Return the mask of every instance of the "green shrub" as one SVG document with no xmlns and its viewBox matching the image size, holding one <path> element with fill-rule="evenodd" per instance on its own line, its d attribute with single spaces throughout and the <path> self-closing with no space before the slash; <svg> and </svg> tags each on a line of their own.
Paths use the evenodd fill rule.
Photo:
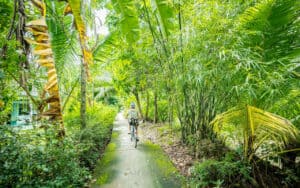
<svg viewBox="0 0 300 188">
<path fill-rule="evenodd" d="M 110 126 L 101 126 L 101 124 L 97 124 L 92 127 L 88 127 L 81 131 L 75 137 L 79 138 L 79 142 L 77 146 L 79 155 L 80 163 L 81 165 L 90 169 L 91 170 L 95 167 L 97 160 L 101 154 L 104 149 L 107 144 L 109 140 L 111 135 L 112 125 Z"/>
<path fill-rule="evenodd" d="M 58 140 L 56 136 L 57 131 L 52 124 L 46 130 L 40 129 L 29 130 L 23 131 L 16 131 L 8 126 L 0 126 L 0 187 L 62 187 L 66 186 L 79 187 L 85 187 L 91 176 L 90 170 L 92 170 L 110 138 L 113 123 L 116 113 L 115 108 L 106 106 L 100 104 L 87 111 L 87 122 L 88 126 L 83 130 L 79 129 L 80 118 L 76 111 L 70 112 L 65 119 L 67 123 L 67 136 L 62 140 Z"/>
<path fill-rule="evenodd" d="M 168 117 L 168 102 L 165 100 L 161 100 L 163 101 L 158 101 L 158 108 L 159 120 L 163 122 L 166 122 Z"/>
<path fill-rule="evenodd" d="M 72 185 L 76 187 L 83 187 L 85 183 L 90 177 L 90 175 L 86 168 L 80 166 L 76 150 L 73 142 L 71 139 L 67 138 L 62 141 L 56 139 L 55 132 L 51 129 L 44 133 L 28 134 L 21 134 L 12 130 L 12 129 L 6 126 L 1 126 L 0 129 L 1 134 L 0 135 L 0 187 L 60 187 Z M 32 144 L 39 140 L 41 144 Z"/>
<path fill-rule="evenodd" d="M 158 109 L 158 121 L 162 122 L 166 122 L 168 117 L 168 102 L 165 100 L 159 100 L 157 105 Z M 154 120 L 154 114 L 155 112 L 154 105 L 150 104 L 149 107 L 148 116 L 149 120 Z M 146 111 L 146 104 L 144 104 L 142 105 L 143 109 L 144 114 Z"/>
<path fill-rule="evenodd" d="M 96 124 L 100 124 L 106 126 L 111 126 L 115 118 L 117 112 L 117 108 L 112 106 L 103 105 L 102 103 L 96 103 L 94 106 L 87 108 L 87 127 L 91 127 Z M 64 122 L 66 123 L 66 127 L 71 130 L 73 129 L 78 130 L 80 127 L 80 108 L 78 107 L 73 107 L 71 110 L 67 111 L 65 116 L 64 117 Z"/>
<path fill-rule="evenodd" d="M 92 107 L 87 109 L 87 118 L 88 126 L 94 126 L 95 124 L 99 124 L 99 123 L 104 126 L 111 126 L 114 121 L 117 111 L 116 107 L 111 106 L 107 106 L 100 103 L 98 103 Z"/>
<path fill-rule="evenodd" d="M 232 154 L 228 154 L 225 159 L 220 161 L 214 160 L 207 160 L 201 163 L 195 165 L 192 171 L 192 182 L 193 186 L 198 187 L 246 187 L 251 184 L 252 180 L 251 175 L 250 177 L 251 171 L 251 166 L 248 164 L 240 160 L 238 160 L 234 157 L 230 156 Z"/>
<path fill-rule="evenodd" d="M 93 169 L 97 161 L 101 154 L 108 142 L 111 136 L 111 132 L 113 124 L 117 111 L 115 107 L 104 105 L 100 103 L 96 103 L 92 108 L 87 108 L 87 127 L 83 130 L 79 130 L 80 124 L 80 115 L 79 108 L 75 108 L 78 110 L 74 110 L 65 117 L 67 124 L 68 129 L 74 131 L 74 139 L 78 141 L 76 143 L 81 166 L 86 167 L 91 170 Z"/>
</svg>

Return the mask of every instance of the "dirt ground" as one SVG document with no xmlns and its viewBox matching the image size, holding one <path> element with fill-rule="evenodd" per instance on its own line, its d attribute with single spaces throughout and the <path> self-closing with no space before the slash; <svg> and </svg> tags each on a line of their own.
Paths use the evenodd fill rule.
<svg viewBox="0 0 300 188">
<path fill-rule="evenodd" d="M 142 135 L 147 139 L 156 144 L 160 145 L 164 152 L 168 155 L 172 162 L 182 175 L 187 176 L 191 175 L 190 174 L 190 169 L 194 162 L 195 162 L 194 157 L 189 153 L 191 153 L 188 148 L 188 147 L 181 143 L 180 139 L 180 135 L 176 131 L 172 131 L 170 128 L 165 125 L 156 125 L 149 123 L 145 123 L 143 124 L 142 124 L 140 128 L 141 128 Z"/>
</svg>

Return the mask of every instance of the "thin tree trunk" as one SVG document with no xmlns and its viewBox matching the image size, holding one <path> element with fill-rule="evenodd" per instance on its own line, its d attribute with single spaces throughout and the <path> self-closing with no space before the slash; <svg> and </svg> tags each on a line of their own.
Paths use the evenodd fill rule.
<svg viewBox="0 0 300 188">
<path fill-rule="evenodd" d="M 140 113 L 141 118 L 144 119 L 144 116 L 142 110 L 140 101 L 139 94 L 137 90 L 136 89 L 133 93 L 135 97 L 137 102 L 137 106 Z"/>
<path fill-rule="evenodd" d="M 155 91 L 154 98 L 154 123 L 157 123 L 158 121 L 158 112 L 157 97 L 157 91 Z"/>
<path fill-rule="evenodd" d="M 16 81 L 25 92 L 32 102 L 36 107 L 38 106 L 38 102 L 30 92 L 25 72 L 22 72 L 24 68 L 29 69 L 29 64 L 27 58 L 30 51 L 30 47 L 28 43 L 24 40 L 25 28 L 26 19 L 25 10 L 24 0 L 14 0 L 14 12 L 9 31 L 6 37 L 7 40 L 11 40 L 13 36 L 14 31 L 16 35 L 16 40 L 18 40 L 19 41 L 21 45 L 22 51 L 26 57 L 25 62 L 22 62 L 19 64 L 20 68 L 20 78 L 18 79 L 15 74 L 14 74 L 7 70 L 8 74 Z M 4 57 L 6 56 L 7 46 L 7 44 L 5 44 L 2 49 L 1 56 Z M 17 20 L 18 25 L 15 25 L 15 24 Z"/>
<path fill-rule="evenodd" d="M 66 105 L 68 102 L 72 94 L 78 83 L 80 79 L 79 77 L 75 82 L 71 89 L 71 90 L 68 95 L 64 103 L 62 108 L 62 112 L 63 112 L 66 106 Z"/>
<path fill-rule="evenodd" d="M 28 97 L 29 97 L 33 104 L 37 107 L 38 105 L 38 103 L 35 99 L 31 94 L 27 87 L 25 86 L 27 85 L 22 84 L 19 79 L 16 78 L 11 72 L 7 71 L 7 72 L 19 85 L 25 92 Z"/>
<path fill-rule="evenodd" d="M 171 92 L 167 92 L 169 93 L 168 100 L 168 123 L 171 128 L 172 126 L 172 107 L 171 96 Z"/>
<path fill-rule="evenodd" d="M 30 52 L 30 45 L 26 42 L 24 38 L 25 34 L 26 19 L 25 8 L 24 0 L 18 0 L 18 9 L 19 19 L 18 24 L 16 30 L 16 37 L 17 39 L 20 43 L 21 44 L 23 53 L 28 57 L 28 56 Z M 26 69 L 29 69 L 29 65 L 28 58 L 26 58 L 21 64 L 22 67 Z"/>
<path fill-rule="evenodd" d="M 188 107 L 189 101 L 188 102 L 189 98 L 189 94 L 188 96 L 187 91 L 188 90 L 184 89 L 186 87 L 184 84 L 183 88 L 182 92 L 183 92 L 183 106 L 182 113 L 183 111 L 182 119 L 185 121 L 181 122 L 181 126 L 182 138 L 183 143 L 187 143 L 188 130 L 189 124 L 189 105 Z"/>
<path fill-rule="evenodd" d="M 84 129 L 86 126 L 86 76 L 87 76 L 86 74 L 85 67 L 83 63 L 81 63 L 81 106 L 80 110 L 81 124 L 81 129 Z"/>
<path fill-rule="evenodd" d="M 162 46 L 163 46 L 162 42 L 158 36 L 156 38 L 156 34 L 153 27 L 151 23 L 149 12 L 146 5 L 146 1 L 144 0 L 143 0 L 144 4 L 144 12 L 146 16 L 145 15 L 146 19 L 147 24 L 148 22 L 149 29 L 150 29 L 153 40 L 153 43 L 155 47 L 158 57 L 161 57 L 161 53 L 160 55 L 159 50 L 156 44 L 158 40 L 158 43 Z M 156 59 L 158 60 L 160 67 L 162 67 L 162 62 L 161 58 Z"/>
<path fill-rule="evenodd" d="M 165 52 L 165 56 L 168 57 L 169 55 L 167 48 L 166 41 L 168 40 L 164 38 L 163 35 L 160 23 L 159 22 L 157 15 L 155 14 L 156 21 L 158 26 L 159 32 L 162 39 L 162 41 L 161 39 L 162 43 L 163 51 Z"/>
<path fill-rule="evenodd" d="M 184 75 L 185 71 L 185 64 L 182 62 L 184 62 L 183 53 L 183 40 L 182 25 L 182 21 L 181 6 L 181 1 L 179 0 L 178 11 L 178 21 L 180 34 L 179 43 L 180 52 L 181 66 L 183 73 Z"/>
<path fill-rule="evenodd" d="M 146 107 L 145 118 L 147 122 L 150 118 L 149 117 L 149 108 L 150 98 L 149 93 L 147 90 L 146 97 Z"/>
</svg>

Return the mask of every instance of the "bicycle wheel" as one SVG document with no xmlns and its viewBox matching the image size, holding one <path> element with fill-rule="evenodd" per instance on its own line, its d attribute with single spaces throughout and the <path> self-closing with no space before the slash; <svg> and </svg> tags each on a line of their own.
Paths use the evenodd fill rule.
<svg viewBox="0 0 300 188">
<path fill-rule="evenodd" d="M 135 130 L 133 125 L 130 125 L 131 129 L 131 140 L 132 142 L 135 138 Z"/>
<path fill-rule="evenodd" d="M 135 137 L 134 135 L 135 144 L 135 148 L 137 148 L 137 143 L 138 141 L 136 133 L 136 126 L 134 126 L 134 133 Z"/>
</svg>

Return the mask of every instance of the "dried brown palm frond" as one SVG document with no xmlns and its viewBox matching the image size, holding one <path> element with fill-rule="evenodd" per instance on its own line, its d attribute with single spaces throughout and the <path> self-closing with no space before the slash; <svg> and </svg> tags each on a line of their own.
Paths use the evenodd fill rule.
<svg viewBox="0 0 300 188">
<path fill-rule="evenodd" d="M 37 58 L 36 62 L 41 66 L 47 68 L 47 82 L 43 89 L 42 100 L 40 107 L 39 105 L 39 110 L 42 116 L 47 116 L 51 120 L 59 122 L 61 132 L 60 133 L 62 136 L 64 133 L 64 128 L 62 118 L 60 98 L 59 93 L 58 78 L 54 61 L 53 52 L 51 45 L 48 29 L 45 18 L 46 11 L 46 7 L 43 1 L 39 0 L 32 0 L 33 4 L 38 7 L 42 15 L 39 19 L 31 21 L 26 25 L 27 31 L 32 33 L 34 39 L 28 38 L 26 39 L 28 43 L 34 46 L 33 55 L 35 55 Z M 48 104 L 48 109 L 44 110 L 47 106 Z"/>
</svg>

